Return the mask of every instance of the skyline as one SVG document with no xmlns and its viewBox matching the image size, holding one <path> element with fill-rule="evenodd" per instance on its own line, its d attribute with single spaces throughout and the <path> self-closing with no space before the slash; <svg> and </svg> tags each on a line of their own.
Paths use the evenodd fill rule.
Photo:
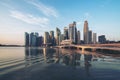
<svg viewBox="0 0 120 80">
<path fill-rule="evenodd" d="M 106 35 L 106 38 L 109 40 L 120 40 L 120 36 L 119 38 L 120 32 L 120 25 L 119 20 L 120 22 L 120 15 L 119 17 L 120 12 L 119 10 L 120 6 L 119 3 L 120 1 L 116 0 L 90 0 L 92 1 L 86 0 L 75 0 L 77 1 L 69 0 L 51 0 L 53 1 L 45 0 L 20 0 L 13 0 L 15 1 L 7 0 L 1 0 L 0 3 L 0 10 L 1 8 L 0 17 L 0 44 L 24 44 L 24 32 L 37 32 L 42 35 L 43 35 L 45 31 L 49 31 L 54 30 L 55 32 L 56 27 L 60 28 L 63 34 L 63 31 L 65 26 L 68 27 L 68 26 L 71 22 L 76 21 L 77 23 L 76 27 L 81 33 L 81 38 L 83 41 L 83 33 L 84 21 L 87 20 L 89 29 L 96 33 L 97 33 L 98 37 L 100 35 Z"/>
</svg>

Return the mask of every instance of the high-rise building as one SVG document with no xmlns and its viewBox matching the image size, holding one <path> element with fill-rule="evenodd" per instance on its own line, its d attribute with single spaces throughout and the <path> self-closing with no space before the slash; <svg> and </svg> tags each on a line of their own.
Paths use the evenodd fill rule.
<svg viewBox="0 0 120 80">
<path fill-rule="evenodd" d="M 60 42 L 62 42 L 63 39 L 64 41 L 64 34 L 61 34 Z"/>
<path fill-rule="evenodd" d="M 49 34 L 50 33 L 46 32 L 44 34 L 44 44 L 47 45 L 49 44 L 50 38 Z"/>
<path fill-rule="evenodd" d="M 55 45 L 55 40 L 54 35 L 54 31 L 50 31 L 50 42 L 52 46 Z"/>
<path fill-rule="evenodd" d="M 42 46 L 43 44 L 43 37 L 41 36 L 40 35 L 37 39 L 37 46 Z"/>
<path fill-rule="evenodd" d="M 71 23 L 73 24 L 69 24 L 69 39 L 74 43 L 78 42 L 77 41 L 77 33 L 76 22 Z"/>
<path fill-rule="evenodd" d="M 35 45 L 36 47 L 39 46 L 38 41 L 39 34 L 36 32 L 35 31 L 34 35 L 36 42 L 35 40 Z"/>
<path fill-rule="evenodd" d="M 97 34 L 95 33 L 93 33 L 93 44 L 96 44 L 97 43 L 97 39 L 96 41 L 97 37 Z"/>
<path fill-rule="evenodd" d="M 60 40 L 61 36 L 61 32 L 59 28 L 56 28 L 56 45 L 60 45 L 61 39 Z"/>
<path fill-rule="evenodd" d="M 92 30 L 89 30 L 88 35 L 89 40 L 89 44 L 92 44 Z"/>
<path fill-rule="evenodd" d="M 64 40 L 69 39 L 68 34 L 68 28 L 66 27 L 64 27 Z"/>
<path fill-rule="evenodd" d="M 31 33 L 30 34 L 30 46 L 32 47 L 36 45 L 36 38 L 33 32 Z"/>
<path fill-rule="evenodd" d="M 28 47 L 29 45 L 29 33 L 25 32 L 25 46 Z"/>
<path fill-rule="evenodd" d="M 107 42 L 106 41 L 105 35 L 102 35 L 98 37 L 98 39 L 99 43 L 103 44 Z"/>
<path fill-rule="evenodd" d="M 77 31 L 77 44 L 80 44 L 80 31 Z"/>
<path fill-rule="evenodd" d="M 88 22 L 86 20 L 84 23 L 84 36 L 83 34 L 84 43 L 87 44 L 89 43 L 89 38 L 88 35 L 89 37 L 88 33 L 89 29 L 88 26 Z"/>
</svg>

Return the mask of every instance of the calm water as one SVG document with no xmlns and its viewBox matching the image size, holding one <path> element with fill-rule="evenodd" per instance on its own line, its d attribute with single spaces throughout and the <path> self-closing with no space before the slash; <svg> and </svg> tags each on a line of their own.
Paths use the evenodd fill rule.
<svg viewBox="0 0 120 80">
<path fill-rule="evenodd" d="M 102 80 L 100 79 L 107 80 L 120 80 L 120 76 L 119 78 L 120 72 L 120 56 L 118 55 L 101 54 L 97 53 L 86 52 L 82 52 L 78 50 L 59 49 L 45 48 L 32 48 L 14 47 L 0 47 L 0 80 L 69 80 Z M 24 75 L 21 75 L 22 74 Z"/>
</svg>

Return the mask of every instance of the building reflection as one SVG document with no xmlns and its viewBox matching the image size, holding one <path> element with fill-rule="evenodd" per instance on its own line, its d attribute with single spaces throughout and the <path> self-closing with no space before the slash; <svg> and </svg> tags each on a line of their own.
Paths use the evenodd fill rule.
<svg viewBox="0 0 120 80">
<path fill-rule="evenodd" d="M 29 66 L 37 63 L 44 60 L 43 55 L 43 50 L 42 49 L 32 48 L 25 48 L 25 66 L 28 67 Z"/>
<path fill-rule="evenodd" d="M 55 50 L 53 49 L 47 48 L 43 48 L 44 60 L 46 63 L 52 63 L 56 60 L 54 60 L 54 56 Z"/>
<path fill-rule="evenodd" d="M 80 62 L 81 54 L 77 53 L 79 52 L 73 51 L 69 51 L 71 50 L 67 51 L 63 50 L 62 53 L 63 54 L 64 54 L 63 58 L 63 62 L 65 65 L 69 65 L 75 67 L 80 65 Z"/>
<path fill-rule="evenodd" d="M 38 63 L 42 63 L 40 62 L 50 64 L 50 63 L 59 64 L 57 63 L 62 64 L 67 66 L 71 66 L 73 68 L 79 67 L 79 68 L 83 66 L 85 67 L 85 72 L 87 76 L 90 76 L 90 70 L 92 58 L 92 54 L 88 53 L 90 54 L 87 53 L 88 54 L 83 53 L 85 54 L 82 54 L 79 52 L 75 50 L 58 49 L 45 48 L 37 49 L 39 48 L 26 48 L 25 51 L 25 56 L 26 66 L 28 66 Z"/>
<path fill-rule="evenodd" d="M 90 69 L 91 65 L 92 55 L 88 54 L 90 55 L 87 54 L 84 54 L 84 62 L 86 74 L 88 76 L 90 76 Z"/>
</svg>

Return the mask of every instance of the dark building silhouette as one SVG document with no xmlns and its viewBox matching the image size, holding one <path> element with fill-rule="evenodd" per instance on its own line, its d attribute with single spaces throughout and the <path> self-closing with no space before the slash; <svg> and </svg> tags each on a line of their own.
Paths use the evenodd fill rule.
<svg viewBox="0 0 120 80">
<path fill-rule="evenodd" d="M 50 31 L 50 41 L 52 47 L 53 45 L 54 47 L 55 43 L 54 31 Z"/>
<path fill-rule="evenodd" d="M 43 38 L 44 37 L 41 36 L 37 37 L 37 46 L 43 46 Z"/>
<path fill-rule="evenodd" d="M 92 30 L 89 30 L 88 34 L 89 44 L 92 44 Z"/>
<path fill-rule="evenodd" d="M 25 32 L 25 47 L 35 47 L 42 46 L 43 42 L 43 37 L 41 35 L 39 38 L 39 35 L 36 31 L 35 33 L 33 32 L 29 34 L 30 33 Z"/>
<path fill-rule="evenodd" d="M 29 35 L 26 31 L 25 33 L 25 46 L 28 47 L 29 45 Z"/>
<path fill-rule="evenodd" d="M 107 42 L 106 41 L 105 35 L 102 35 L 98 37 L 98 39 L 99 43 L 103 44 Z"/>
</svg>

